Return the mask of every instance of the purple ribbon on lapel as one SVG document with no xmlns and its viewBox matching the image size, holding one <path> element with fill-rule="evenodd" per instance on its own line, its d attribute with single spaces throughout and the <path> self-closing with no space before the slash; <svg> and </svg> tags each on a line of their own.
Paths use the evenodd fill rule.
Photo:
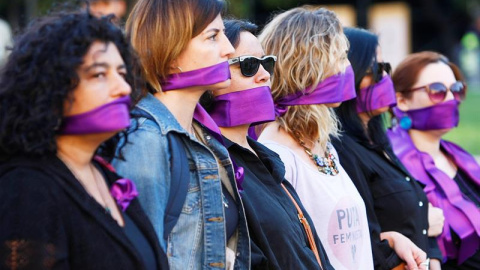
<svg viewBox="0 0 480 270">
<path fill-rule="evenodd" d="M 462 263 L 475 253 L 480 244 L 480 211 L 475 204 L 470 201 L 465 199 L 458 186 L 450 177 L 436 167 L 432 158 L 426 153 L 420 151 L 416 148 L 407 131 L 396 126 L 386 132 L 389 136 L 394 151 L 403 164 L 413 176 L 426 186 L 424 190 L 429 200 L 434 206 L 442 208 L 445 216 L 444 228 L 442 233 L 438 238 L 439 246 L 444 256 L 450 259 L 458 258 L 458 264 Z M 476 185 L 480 186 L 480 167 L 473 157 L 460 147 L 450 142 L 442 140 L 441 146 L 448 156 L 452 158 L 459 169 L 466 173 L 469 177 Z M 456 245 L 451 235 L 450 228 L 460 237 L 461 241 L 459 246 Z"/>
<path fill-rule="evenodd" d="M 111 187 L 110 192 L 113 198 L 116 200 L 117 204 L 121 209 L 124 212 L 127 208 L 132 200 L 136 198 L 138 196 L 138 192 L 134 183 L 129 179 L 123 178 L 124 179 L 119 179 L 115 181 Z"/>
<path fill-rule="evenodd" d="M 396 96 L 393 83 L 389 75 L 385 75 L 379 82 L 372 86 L 360 89 L 359 94 L 356 100 L 356 107 L 357 113 L 370 112 L 382 108 L 387 107 L 391 107 L 396 105 Z"/>
<path fill-rule="evenodd" d="M 207 67 L 189 71 L 178 73 L 168 75 L 166 79 L 160 83 L 163 91 L 166 91 L 180 89 L 196 86 L 205 86 L 212 85 L 229 80 L 231 78 L 228 61 L 226 61 L 218 64 Z"/>
<path fill-rule="evenodd" d="M 210 115 L 219 127 L 229 127 L 247 124 L 256 125 L 267 122 L 275 121 L 275 112 L 273 100 L 269 85 L 255 88 L 223 94 L 215 97 L 213 108 L 210 112 Z"/>
<path fill-rule="evenodd" d="M 219 128 L 215 122 L 200 104 L 197 104 L 194 113 L 194 119 L 203 124 L 209 130 L 211 135 L 217 139 L 221 144 L 225 146 L 225 143 L 222 136 Z M 232 164 L 234 169 L 236 184 L 239 191 L 243 191 L 242 185 L 244 178 L 244 171 L 243 167 L 238 167 L 231 157 Z"/>
<path fill-rule="evenodd" d="M 60 134 L 93 134 L 98 133 L 118 131 L 128 127 L 130 123 L 129 107 L 131 101 L 129 96 L 124 96 L 107 103 L 87 112 L 66 117 L 62 121 L 59 131 Z"/>
<path fill-rule="evenodd" d="M 275 111 L 277 116 L 281 116 L 285 114 L 289 106 L 300 105 L 323 104 L 342 102 L 356 97 L 354 77 L 354 73 L 352 67 L 348 66 L 344 73 L 340 73 L 329 77 L 325 79 L 314 88 L 310 87 L 303 91 L 297 91 L 296 93 L 288 95 L 279 99 L 275 103 Z"/>
<path fill-rule="evenodd" d="M 396 117 L 396 118 L 400 119 L 406 115 L 410 118 L 412 122 L 411 129 L 422 130 L 450 129 L 458 126 L 459 120 L 459 102 L 456 100 L 452 100 L 444 102 L 435 105 L 423 108 L 406 111 L 401 111 L 398 107 L 394 107 L 393 111 Z"/>
</svg>

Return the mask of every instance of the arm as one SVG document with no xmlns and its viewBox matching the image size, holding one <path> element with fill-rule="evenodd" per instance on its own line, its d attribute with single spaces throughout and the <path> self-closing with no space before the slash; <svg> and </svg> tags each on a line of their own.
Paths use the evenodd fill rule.
<svg viewBox="0 0 480 270">
<path fill-rule="evenodd" d="M 165 137 L 161 135 L 155 126 L 142 123 L 135 131 L 128 136 L 128 142 L 122 150 L 125 160 L 115 159 L 112 164 L 120 175 L 130 179 L 135 182 L 139 194 L 138 198 L 145 212 L 149 218 L 156 232 L 163 250 L 166 251 L 167 244 L 163 236 L 165 210 L 168 199 L 171 179 L 168 161 L 168 148 Z M 151 123 L 153 121 L 145 120 Z"/>
<path fill-rule="evenodd" d="M 382 240 L 384 239 L 388 240 L 390 247 L 395 250 L 396 253 L 406 264 L 409 270 L 417 269 L 422 269 L 418 266 L 426 260 L 426 253 L 419 248 L 409 239 L 401 234 L 397 232 L 382 232 L 381 235 Z M 393 269 L 397 269 L 397 267 Z"/>
<path fill-rule="evenodd" d="M 62 191 L 53 187 L 53 181 L 46 175 L 39 171 L 22 168 L 10 171 L 0 178 L 0 197 L 2 201 L 0 208 L 0 259 L 0 269 L 52 269 L 63 269 L 68 268 L 68 245 L 62 217 L 64 213 L 60 203 L 56 198 Z"/>
</svg>

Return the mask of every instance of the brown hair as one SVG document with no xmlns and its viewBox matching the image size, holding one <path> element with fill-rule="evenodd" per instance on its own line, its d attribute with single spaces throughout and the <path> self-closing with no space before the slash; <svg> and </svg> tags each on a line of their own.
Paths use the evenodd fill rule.
<svg viewBox="0 0 480 270">
<path fill-rule="evenodd" d="M 413 92 L 409 91 L 414 86 L 418 79 L 420 73 L 427 65 L 440 62 L 444 63 L 450 67 L 457 81 L 458 80 L 463 81 L 464 78 L 459 68 L 453 63 L 448 60 L 448 58 L 443 55 L 436 52 L 428 51 L 423 52 L 415 53 L 408 56 L 401 62 L 395 70 L 392 76 L 392 80 L 394 84 L 395 91 L 402 94 L 402 96 L 408 99 L 411 98 Z"/>
<path fill-rule="evenodd" d="M 160 81 L 166 78 L 169 73 L 172 62 L 185 50 L 190 40 L 199 34 L 223 11 L 225 2 L 221 0 L 139 0 L 134 7 L 127 21 L 126 27 L 127 33 L 133 46 L 136 50 L 140 58 L 142 65 L 142 72 L 146 80 L 150 86 L 148 91 L 157 92 L 161 91 Z"/>
<path fill-rule="evenodd" d="M 343 32 L 342 27 L 335 13 L 326 9 L 309 6 L 304 6 L 289 10 L 274 17 L 271 22 L 266 25 L 259 38 L 267 54 L 277 55 L 278 59 L 272 79 L 272 97 L 276 100 L 296 92 L 305 90 L 309 87 L 316 87 L 321 81 L 330 76 L 344 71 L 348 63 L 347 60 L 348 41 Z M 300 135 L 305 142 L 312 143 L 319 140 L 321 148 L 325 150 L 330 135 L 338 135 L 338 121 L 335 114 L 325 105 L 299 105 L 290 107 L 284 116 L 277 118 L 278 124 L 294 137 Z"/>
</svg>

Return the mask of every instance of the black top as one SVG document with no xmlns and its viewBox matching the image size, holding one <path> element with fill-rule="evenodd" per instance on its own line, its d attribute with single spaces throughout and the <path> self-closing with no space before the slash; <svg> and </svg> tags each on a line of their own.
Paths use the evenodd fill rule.
<svg viewBox="0 0 480 270">
<path fill-rule="evenodd" d="M 480 269 L 480 247 L 475 253 L 460 265 L 457 264 L 457 259 L 452 259 L 447 261 L 443 264 L 442 265 L 442 270 L 476 270 Z M 454 238 L 454 239 L 459 237 L 458 236 L 454 234 L 452 230 L 452 234 Z"/>
<path fill-rule="evenodd" d="M 226 234 L 228 240 L 232 237 L 238 226 L 239 210 L 235 200 L 225 186 L 222 184 L 222 197 L 224 207 L 225 215 L 225 220 Z"/>
<path fill-rule="evenodd" d="M 420 183 L 414 180 L 412 176 L 408 173 L 390 148 L 380 152 L 357 138 L 344 133 L 341 137 L 341 141 L 334 138 L 332 142 L 338 152 L 340 163 L 349 175 L 365 202 L 371 237 L 373 256 L 376 269 L 390 269 L 399 264 L 400 260 L 393 250 L 389 247 L 387 241 L 380 241 L 379 232 L 396 231 L 407 237 L 419 247 L 426 252 L 428 257 L 441 260 L 442 256 L 435 238 L 428 238 L 428 200 Z"/>
<path fill-rule="evenodd" d="M 21 157 L 10 160 L 0 166 L 0 197 L 3 201 L 0 205 L 0 269 L 146 269 L 141 255 L 118 224 L 93 197 L 89 195 L 65 165 L 55 156 L 47 156 L 40 159 Z M 142 232 L 154 252 L 156 269 L 160 268 L 159 257 L 162 253 L 154 230 L 136 198 L 134 199 L 125 212 Z M 114 173 L 102 168 L 109 186 L 120 177 Z"/>
<path fill-rule="evenodd" d="M 333 269 L 328 259 L 317 235 L 312 221 L 303 207 L 293 187 L 284 179 L 285 169 L 280 157 L 275 153 L 261 144 L 249 138 L 248 142 L 257 155 L 224 137 L 228 151 L 237 164 L 244 168 L 244 176 L 242 198 L 248 223 L 251 240 L 252 252 L 252 269 L 319 269 L 315 256 L 309 247 L 309 242 L 303 227 L 298 218 L 295 206 L 280 184 L 284 184 L 303 211 L 311 227 L 324 269 Z"/>
<path fill-rule="evenodd" d="M 470 177 L 460 170 L 458 170 L 456 175 L 454 178 L 454 180 L 457 184 L 462 194 L 472 201 L 477 207 L 480 207 L 480 186 L 477 185 L 473 183 L 470 179 Z"/>
</svg>

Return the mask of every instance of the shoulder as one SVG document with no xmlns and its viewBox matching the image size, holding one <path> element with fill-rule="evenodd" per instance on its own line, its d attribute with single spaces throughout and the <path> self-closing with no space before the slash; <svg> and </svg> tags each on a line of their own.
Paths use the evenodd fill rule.
<svg viewBox="0 0 480 270">
<path fill-rule="evenodd" d="M 293 163 L 295 163 L 297 158 L 293 150 L 286 146 L 270 140 L 261 141 L 261 143 L 278 155 L 285 164 L 285 165 Z"/>
<path fill-rule="evenodd" d="M 23 166 L 18 166 L 3 172 L 0 177 L 0 195 L 3 205 L 8 205 L 9 211 L 16 211 L 13 209 L 19 209 L 38 208 L 39 205 L 52 205 L 63 192 L 61 186 L 57 183 L 58 182 L 45 172 L 39 169 Z"/>
</svg>

